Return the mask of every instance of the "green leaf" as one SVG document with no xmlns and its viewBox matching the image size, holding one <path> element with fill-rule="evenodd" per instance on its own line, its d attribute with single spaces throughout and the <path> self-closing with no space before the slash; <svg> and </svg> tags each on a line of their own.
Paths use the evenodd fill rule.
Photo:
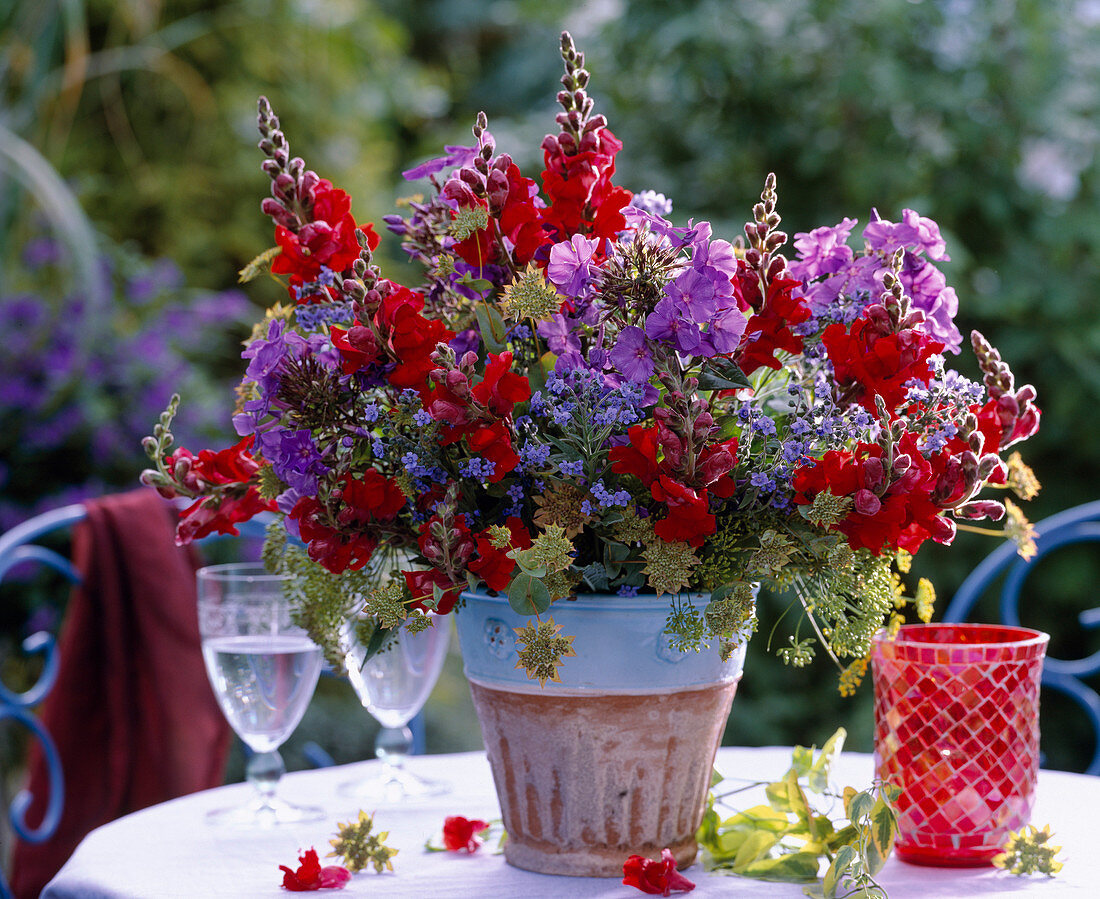
<svg viewBox="0 0 1100 899">
<path fill-rule="evenodd" d="M 492 353 L 499 353 L 504 350 L 507 333 L 507 329 L 499 312 L 495 307 L 487 303 L 476 303 L 475 311 L 482 339 L 484 340 L 487 350 Z"/>
<path fill-rule="evenodd" d="M 630 556 L 630 547 L 624 544 L 613 541 L 608 541 L 605 543 L 607 556 L 612 562 L 623 562 Z"/>
<path fill-rule="evenodd" d="M 742 870 L 752 863 L 764 858 L 778 841 L 778 835 L 762 831 L 755 831 L 750 833 L 738 850 L 733 860 L 733 869 L 737 871 Z"/>
<path fill-rule="evenodd" d="M 846 812 L 850 821 L 858 826 L 858 823 L 865 817 L 870 814 L 875 803 L 874 797 L 869 792 L 859 792 L 854 794 L 846 805 Z"/>
<path fill-rule="evenodd" d="M 773 808 L 778 811 L 796 815 L 803 826 L 808 832 L 810 811 L 805 795 L 799 784 L 796 772 L 792 769 L 788 772 L 783 781 L 771 784 L 766 787 L 766 794 Z"/>
<path fill-rule="evenodd" d="M 826 899 L 835 899 L 839 887 L 844 877 L 851 869 L 858 857 L 853 846 L 844 846 L 838 851 L 823 878 L 823 891 Z"/>
<path fill-rule="evenodd" d="M 703 366 L 699 376 L 699 388 L 705 390 L 715 390 L 747 388 L 753 386 L 738 365 L 728 358 L 715 357 L 707 361 Z"/>
<path fill-rule="evenodd" d="M 788 882 L 804 882 L 816 880 L 819 868 L 819 858 L 811 853 L 794 852 L 772 859 L 764 859 L 754 862 L 740 870 L 735 869 L 736 873 L 765 880 Z"/>
<path fill-rule="evenodd" d="M 870 813 L 870 833 L 871 839 L 866 849 L 867 857 L 866 865 L 868 871 L 872 876 L 880 871 L 892 851 L 896 834 L 896 818 L 894 812 L 883 799 L 879 798 L 875 803 Z"/>
<path fill-rule="evenodd" d="M 860 838 L 860 829 L 850 824 L 831 835 L 827 842 L 827 846 L 829 850 L 835 852 L 840 846 L 851 844 L 856 845 Z"/>
<path fill-rule="evenodd" d="M 808 785 L 810 790 L 817 793 L 824 793 L 828 787 L 828 780 L 832 764 L 842 751 L 846 736 L 846 730 L 839 727 L 823 747 L 817 760 L 813 765 L 808 775 Z"/>
<path fill-rule="evenodd" d="M 597 562 L 593 562 L 582 569 L 581 574 L 584 580 L 594 591 L 601 592 L 609 592 L 609 580 L 607 571 L 604 565 Z"/>
<path fill-rule="evenodd" d="M 810 771 L 813 765 L 813 752 L 812 748 L 801 746 L 795 746 L 792 756 L 792 767 L 800 777 L 806 776 Z"/>
<path fill-rule="evenodd" d="M 552 601 L 549 591 L 542 581 L 525 573 L 520 573 L 514 577 L 508 588 L 507 595 L 510 606 L 520 615 L 536 615 L 546 611 L 550 606 Z"/>
</svg>

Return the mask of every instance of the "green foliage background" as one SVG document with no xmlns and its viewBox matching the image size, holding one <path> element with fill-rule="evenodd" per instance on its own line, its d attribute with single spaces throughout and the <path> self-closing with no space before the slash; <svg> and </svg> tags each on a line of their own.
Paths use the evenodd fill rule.
<svg viewBox="0 0 1100 899">
<path fill-rule="evenodd" d="M 1094 300 L 1100 264 L 1100 172 L 1096 152 L 1100 105 L 1100 19 L 1090 5 L 1066 0 L 699 0 L 495 0 L 374 0 L 19 0 L 0 14 L 0 121 L 40 150 L 72 186 L 95 225 L 109 239 L 177 260 L 195 286 L 230 287 L 239 268 L 271 242 L 270 226 L 257 207 L 266 187 L 255 148 L 254 113 L 257 94 L 270 96 L 297 156 L 353 194 L 357 219 L 378 221 L 408 189 L 398 173 L 449 143 L 466 143 L 475 113 L 484 109 L 500 149 L 511 153 L 530 176 L 540 169 L 538 144 L 553 127 L 560 29 L 571 29 L 594 74 L 590 91 L 624 145 L 616 181 L 635 190 L 655 188 L 675 200 L 674 219 L 707 218 L 727 237 L 738 233 L 769 171 L 777 172 L 781 212 L 791 234 L 851 216 L 866 222 L 872 206 L 893 220 L 908 206 L 939 221 L 953 257 L 947 276 L 960 295 L 960 329 L 980 328 L 1012 363 L 1019 381 L 1035 383 L 1045 415 L 1043 429 L 1024 451 L 1046 489 L 1027 511 L 1033 520 L 1096 496 L 1097 403 L 1100 398 L 1100 320 Z M 853 701 L 839 700 L 827 669 L 788 671 L 769 657 L 764 631 L 756 639 L 726 737 L 731 743 L 821 743 L 842 723 L 854 748 L 870 746 L 869 688 Z M 1045 626 L 1058 628 L 1089 604 L 1098 562 L 1089 554 L 1045 570 L 1034 582 Z M 476 747 L 465 689 L 455 662 L 429 707 L 433 750 Z M 962 534 L 953 548 L 922 551 L 914 573 L 931 576 L 940 594 L 939 612 L 960 580 L 996 542 Z M 34 197 L 0 199 L 0 259 L 11 259 Z M 1087 737 L 1071 734 L 1050 756 L 1069 765 L 1088 753 Z M 1096 649 L 1080 638 L 1056 637 L 1055 654 Z M 249 285 L 258 308 L 280 298 L 270 283 Z M 339 732 L 346 714 L 318 713 L 321 728 Z M 344 757 L 363 757 L 370 735 L 365 732 Z M 394 238 L 381 250 L 404 272 Z"/>
</svg>

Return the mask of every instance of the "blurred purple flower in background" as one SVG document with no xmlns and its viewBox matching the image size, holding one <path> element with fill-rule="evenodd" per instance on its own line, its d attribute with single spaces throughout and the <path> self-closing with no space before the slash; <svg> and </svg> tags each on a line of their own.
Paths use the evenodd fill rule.
<svg viewBox="0 0 1100 899">
<path fill-rule="evenodd" d="M 100 261 L 112 292 L 109 315 L 91 320 L 82 295 L 64 292 L 67 258 L 64 248 L 50 238 L 34 236 L 21 248 L 17 289 L 0 287 L 0 331 L 5 337 L 0 360 L 0 533 L 39 512 L 104 493 L 134 487 L 145 460 L 139 444 L 175 392 L 182 390 L 188 396 L 174 427 L 180 445 L 206 445 L 231 439 L 224 425 L 230 416 L 235 365 L 253 311 L 243 293 L 187 290 L 180 269 L 169 259 L 148 260 L 114 249 Z"/>
</svg>

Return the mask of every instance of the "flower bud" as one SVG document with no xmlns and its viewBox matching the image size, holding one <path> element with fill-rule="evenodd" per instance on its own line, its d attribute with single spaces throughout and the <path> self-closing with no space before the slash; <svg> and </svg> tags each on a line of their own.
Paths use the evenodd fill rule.
<svg viewBox="0 0 1100 899">
<path fill-rule="evenodd" d="M 881 510 L 881 501 L 874 493 L 866 489 L 860 489 L 855 495 L 855 510 L 861 514 L 872 516 L 876 514 Z"/>
<path fill-rule="evenodd" d="M 379 349 L 377 337 L 371 329 L 361 325 L 357 324 L 351 327 L 347 333 L 347 338 L 349 343 L 354 349 L 371 356 L 376 355 Z"/>
<path fill-rule="evenodd" d="M 488 173 L 487 182 L 487 195 L 491 212 L 498 214 L 503 208 L 509 194 L 509 186 L 507 177 L 501 170 L 494 169 Z"/>
<path fill-rule="evenodd" d="M 188 456 L 183 456 L 175 460 L 173 468 L 173 476 L 176 481 L 182 483 L 186 483 L 191 474 L 192 466 L 192 461 Z"/>
<path fill-rule="evenodd" d="M 999 469 L 1003 474 L 1003 476 L 1007 476 L 1007 470 L 1003 462 L 999 456 L 994 453 L 989 453 L 981 456 L 978 469 L 978 479 L 983 482 L 988 480 Z"/>
<path fill-rule="evenodd" d="M 885 483 L 886 477 L 884 467 L 881 459 L 873 457 L 864 460 L 861 465 L 861 470 L 864 487 L 870 491 L 878 491 Z"/>
<path fill-rule="evenodd" d="M 356 279 L 344 279 L 341 285 L 344 293 L 354 302 L 363 300 L 365 296 L 366 292 L 364 285 Z"/>
<path fill-rule="evenodd" d="M 471 390 L 468 378 L 463 372 L 456 370 L 450 370 L 446 374 L 444 383 L 448 390 L 455 396 L 461 399 L 465 399 L 471 395 Z"/>
<path fill-rule="evenodd" d="M 1000 521 L 1005 516 L 1005 507 L 999 502 L 988 500 L 982 500 L 965 503 L 955 511 L 956 517 L 973 520 L 987 519 L 993 521 Z"/>
</svg>

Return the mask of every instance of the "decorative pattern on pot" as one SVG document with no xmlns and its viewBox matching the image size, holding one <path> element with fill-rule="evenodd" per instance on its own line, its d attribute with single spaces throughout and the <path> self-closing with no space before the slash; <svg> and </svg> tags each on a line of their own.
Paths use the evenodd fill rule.
<svg viewBox="0 0 1100 899">
<path fill-rule="evenodd" d="M 664 636 L 667 605 L 650 597 L 589 596 L 554 603 L 552 616 L 575 641 L 577 656 L 566 659 L 558 682 L 532 683 L 518 664 L 513 628 L 523 627 L 529 619 L 514 612 L 505 598 L 466 592 L 456 620 L 466 670 L 492 770 L 508 837 L 504 852 L 509 864 L 543 873 L 621 877 L 623 860 L 631 854 L 655 855 L 668 846 L 682 868 L 696 856 L 695 834 L 700 822 L 715 755 L 742 670 L 744 646 L 723 663 L 716 647 L 698 653 L 673 651 Z"/>
</svg>

